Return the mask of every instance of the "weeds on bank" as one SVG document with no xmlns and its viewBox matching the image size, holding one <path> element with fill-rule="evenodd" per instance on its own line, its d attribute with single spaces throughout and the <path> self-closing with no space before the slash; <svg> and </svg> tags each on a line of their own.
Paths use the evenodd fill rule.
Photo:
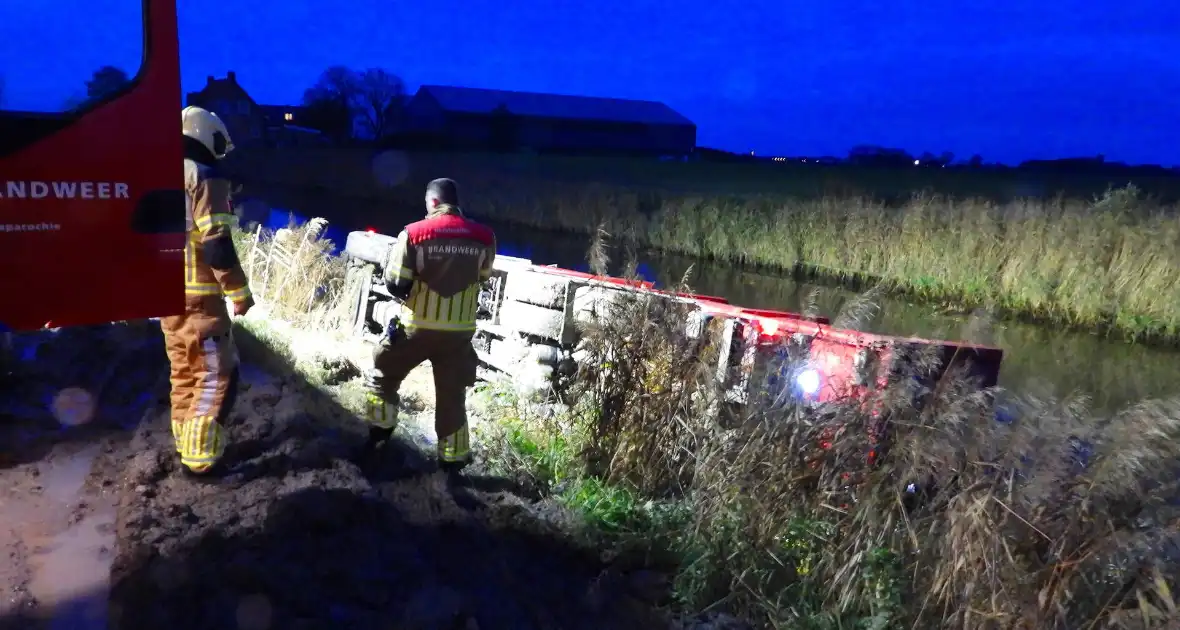
<svg viewBox="0 0 1180 630">
<path fill-rule="evenodd" d="M 256 300 L 265 303 L 275 316 L 299 326 L 333 328 L 344 306 L 342 298 L 346 264 L 343 258 L 332 254 L 334 244 L 322 235 L 326 222 L 318 218 L 298 225 L 292 217 L 289 227 L 273 231 L 254 224 L 234 232 L 235 245 Z"/>
<path fill-rule="evenodd" d="M 771 361 L 755 375 L 759 394 L 740 412 L 726 406 L 715 378 L 717 331 L 686 335 L 689 307 L 638 296 L 612 304 L 609 314 L 585 326 L 583 345 L 586 356 L 564 422 L 538 423 L 519 413 L 512 450 L 547 454 L 524 462 L 535 470 L 562 470 L 553 491 L 607 533 L 658 540 L 679 559 L 674 582 L 675 597 L 687 611 L 726 610 L 762 628 L 1167 628 L 1180 622 L 1172 591 L 1179 576 L 1175 462 L 1180 460 L 1180 400 L 1145 401 L 1106 417 L 1090 414 L 1085 400 L 1022 400 L 1014 421 L 996 421 L 995 391 L 980 391 L 960 372 L 937 377 L 932 357 L 912 356 L 907 378 L 862 400 L 811 407 L 794 401 L 771 379 L 799 366 Z"/>
<path fill-rule="evenodd" d="M 331 394 L 336 402 L 358 415 L 363 412 L 365 391 L 354 366 L 326 341 L 332 333 L 339 331 L 340 318 L 347 308 L 342 297 L 346 261 L 332 253 L 334 244 L 322 236 L 323 228 L 310 222 L 300 225 L 293 221 L 286 230 L 270 231 L 253 224 L 233 231 L 235 245 L 258 305 L 248 318 L 235 320 L 235 326 L 246 332 L 240 341 L 263 346 L 265 350 L 254 354 L 273 362 L 268 367 L 278 370 L 297 370 L 308 384 Z M 299 330 L 314 331 L 316 335 L 292 334 Z M 301 347 L 309 343 L 318 347 Z"/>
</svg>

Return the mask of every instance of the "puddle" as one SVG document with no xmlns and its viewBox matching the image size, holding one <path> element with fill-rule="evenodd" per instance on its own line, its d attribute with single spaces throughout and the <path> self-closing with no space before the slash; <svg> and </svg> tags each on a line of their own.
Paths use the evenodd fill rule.
<svg viewBox="0 0 1180 630">
<path fill-rule="evenodd" d="M 101 449 L 101 445 L 92 445 L 72 454 L 61 453 L 38 465 L 40 475 L 26 480 L 40 486 L 40 492 L 19 491 L 3 504 L 4 523 L 16 537 L 9 543 L 13 547 L 28 550 L 22 570 L 27 579 L 26 593 L 37 603 L 32 613 L 38 623 L 33 627 L 56 630 L 106 630 L 110 568 L 115 540 L 115 506 L 110 498 L 84 495 L 84 484 Z M 70 526 L 71 515 L 83 503 L 88 504 L 86 515 Z"/>
<path fill-rule="evenodd" d="M 55 630 L 104 630 L 106 627 L 110 569 L 115 541 L 115 510 L 113 505 L 106 505 L 96 510 L 62 533 L 35 541 L 34 554 L 30 560 L 32 579 L 29 585 L 29 593 L 38 600 L 38 616 L 47 621 L 45 628 Z"/>
<path fill-rule="evenodd" d="M 99 445 L 91 445 L 70 456 L 60 456 L 48 464 L 42 466 L 40 478 L 44 497 L 58 503 L 70 503 L 77 498 L 100 450 Z"/>
</svg>

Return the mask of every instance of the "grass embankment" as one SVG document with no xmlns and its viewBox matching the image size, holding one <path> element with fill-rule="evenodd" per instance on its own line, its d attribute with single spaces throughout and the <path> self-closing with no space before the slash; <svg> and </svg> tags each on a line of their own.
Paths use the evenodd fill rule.
<svg viewBox="0 0 1180 630">
<path fill-rule="evenodd" d="M 1169 471 L 1180 456 L 1180 400 L 1145 401 L 1110 417 L 1092 417 L 1080 401 L 1026 401 L 1016 422 L 995 423 L 991 396 L 950 375 L 936 385 L 922 410 L 912 407 L 914 380 L 874 395 L 869 404 L 834 404 L 818 410 L 764 395 L 739 413 L 717 413 L 718 392 L 712 374 L 714 336 L 694 341 L 681 334 L 684 314 L 674 304 L 636 301 L 619 305 L 612 319 L 585 327 L 584 339 L 589 358 L 576 380 L 560 413 L 506 390 L 482 386 L 495 422 L 476 435 L 486 464 L 503 475 L 531 477 L 538 487 L 582 515 L 609 554 L 629 554 L 669 571 L 676 607 L 686 612 L 723 610 L 765 628 L 1173 628 L 1180 622 L 1180 607 L 1172 594 L 1179 576 L 1176 511 L 1167 500 L 1176 494 L 1176 476 Z M 916 501 L 904 491 L 910 481 L 937 492 Z M 1086 468 L 1078 466 L 1078 437 L 1089 443 Z M 333 303 L 322 296 L 308 311 L 330 312 Z M 338 263 L 325 256 L 307 266 L 331 269 Z M 875 444 L 878 456 L 870 466 L 865 455 Z"/>
<path fill-rule="evenodd" d="M 549 202 L 492 203 L 473 208 L 485 217 L 541 229 L 591 234 L 602 225 L 609 234 L 633 245 L 731 263 L 799 272 L 846 283 L 881 283 L 888 289 L 924 299 L 955 302 L 967 307 L 990 307 L 1003 314 L 1156 342 L 1180 342 L 1180 212 L 1139 199 L 1134 189 L 1123 189 L 1091 202 L 1068 200 L 1045 202 L 1030 200 L 1000 205 L 980 200 L 916 197 L 899 208 L 854 198 L 799 201 L 770 197 L 745 198 L 663 197 L 645 205 L 632 196 L 589 193 Z"/>
</svg>

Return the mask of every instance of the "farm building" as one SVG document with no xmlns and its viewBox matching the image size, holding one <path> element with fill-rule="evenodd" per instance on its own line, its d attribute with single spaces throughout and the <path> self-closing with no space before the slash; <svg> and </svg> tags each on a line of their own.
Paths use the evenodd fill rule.
<svg viewBox="0 0 1180 630">
<path fill-rule="evenodd" d="M 406 123 L 410 133 L 450 147 L 481 148 L 510 151 L 525 149 L 541 152 L 684 155 L 692 152 L 696 142 L 696 127 L 694 123 L 665 104 L 659 102 L 430 85 L 423 85 L 406 106 Z"/>
<path fill-rule="evenodd" d="M 263 139 L 265 124 L 265 117 L 258 105 L 238 82 L 235 72 L 230 71 L 223 80 L 208 75 L 206 85 L 200 91 L 187 93 L 185 104 L 204 108 L 215 113 L 223 120 L 235 144 L 242 145 Z"/>
<path fill-rule="evenodd" d="M 199 106 L 214 112 L 224 121 L 236 146 L 248 146 L 252 144 L 264 144 L 268 146 L 292 146 L 324 144 L 327 140 L 321 132 L 309 126 L 311 122 L 308 108 L 300 106 L 278 105 L 265 105 L 257 103 L 239 83 L 235 72 L 231 71 L 222 80 L 208 75 L 205 87 L 199 91 L 187 93 L 185 104 Z"/>
</svg>

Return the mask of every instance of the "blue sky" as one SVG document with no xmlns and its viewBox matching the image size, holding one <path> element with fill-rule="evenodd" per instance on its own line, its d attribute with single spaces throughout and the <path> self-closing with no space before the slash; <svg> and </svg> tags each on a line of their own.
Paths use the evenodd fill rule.
<svg viewBox="0 0 1180 630">
<path fill-rule="evenodd" d="M 767 0 L 722 3 L 693 0 L 633 0 L 587 4 L 539 1 L 439 0 L 412 3 L 365 0 L 331 3 L 257 0 L 247 3 L 183 0 L 180 10 L 184 88 L 198 89 L 207 75 L 236 70 L 241 83 L 262 103 L 294 103 L 325 66 L 384 67 L 401 75 L 413 89 L 422 82 L 663 100 L 698 123 L 700 145 L 767 154 L 844 154 L 855 144 L 879 144 L 1011 162 L 1032 158 L 1104 154 L 1110 159 L 1180 165 L 1180 3 L 1155 0 L 1021 2 L 1016 0 L 895 1 L 891 2 Z M 82 15 L 74 2 L 0 0 L 0 68 L 7 106 L 53 109 L 80 92 L 92 69 L 108 63 L 134 70 L 140 57 L 138 8 L 127 0 L 93 0 Z M 340 12 L 325 12 L 321 6 L 348 6 Z"/>
</svg>

